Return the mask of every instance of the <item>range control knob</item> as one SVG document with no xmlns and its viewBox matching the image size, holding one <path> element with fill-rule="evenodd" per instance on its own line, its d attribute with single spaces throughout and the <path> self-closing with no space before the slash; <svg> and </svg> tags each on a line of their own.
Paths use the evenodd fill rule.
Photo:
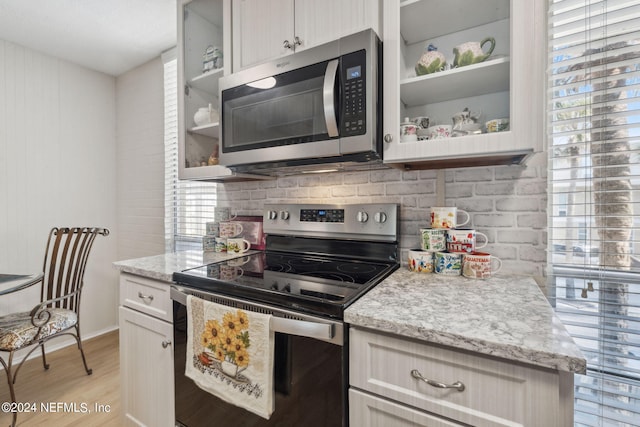
<svg viewBox="0 0 640 427">
<path fill-rule="evenodd" d="M 387 217 L 386 213 L 382 212 L 378 212 L 374 214 L 374 221 L 378 223 L 382 223 L 386 222 L 387 218 Z"/>
<path fill-rule="evenodd" d="M 357 214 L 356 219 L 358 222 L 363 223 L 367 222 L 369 217 L 367 213 L 363 211 L 359 211 Z"/>
<path fill-rule="evenodd" d="M 287 211 L 283 211 L 285 210 L 281 211 L 280 212 L 280 219 L 283 220 L 288 220 L 290 217 L 290 213 Z"/>
<path fill-rule="evenodd" d="M 268 211 L 268 219 L 272 220 L 276 220 L 278 218 L 278 214 L 277 211 L 273 210 L 269 210 L 271 211 Z"/>
</svg>

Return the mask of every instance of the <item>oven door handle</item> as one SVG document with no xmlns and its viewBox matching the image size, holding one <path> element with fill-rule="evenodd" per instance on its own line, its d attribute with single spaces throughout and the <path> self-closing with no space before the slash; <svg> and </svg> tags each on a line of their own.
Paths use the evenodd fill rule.
<svg viewBox="0 0 640 427">
<path fill-rule="evenodd" d="M 275 332 L 306 337 L 328 341 L 333 341 L 336 336 L 336 328 L 333 322 L 327 323 L 279 317 L 272 315 L 270 322 L 270 329 Z M 188 294 L 172 286 L 170 289 L 170 298 L 183 306 L 187 306 L 187 298 Z"/>
<path fill-rule="evenodd" d="M 292 335 L 296 335 L 316 339 L 329 340 L 334 337 L 334 329 L 332 324 L 328 324 L 315 322 L 275 317 L 271 317 L 270 327 L 272 331 Z"/>
<path fill-rule="evenodd" d="M 328 135 L 330 137 L 335 137 L 339 136 L 338 127 L 336 117 L 335 99 L 334 88 L 338 69 L 339 61 L 340 60 L 336 59 L 328 62 L 324 78 L 323 91 L 323 103 L 325 119 Z"/>
</svg>

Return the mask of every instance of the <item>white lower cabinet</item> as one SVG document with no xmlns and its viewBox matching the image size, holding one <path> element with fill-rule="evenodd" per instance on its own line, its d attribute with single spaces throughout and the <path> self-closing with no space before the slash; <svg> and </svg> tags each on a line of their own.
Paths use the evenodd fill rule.
<svg viewBox="0 0 640 427">
<path fill-rule="evenodd" d="M 573 401 L 572 389 L 574 377 L 570 374 L 516 363 L 400 337 L 375 333 L 351 327 L 350 332 L 350 383 L 349 400 L 350 422 L 351 427 L 370 426 L 454 426 L 458 425 L 489 426 L 530 426 L 563 427 L 572 425 Z M 442 388 L 428 384 L 426 379 L 442 385 L 459 385 L 455 388 Z"/>
<path fill-rule="evenodd" d="M 174 398 L 173 333 L 171 302 L 169 295 L 169 283 L 161 282 L 133 275 L 122 273 L 120 280 L 120 293 L 119 324 L 122 422 L 126 426 L 174 427 L 175 423 Z"/>
</svg>

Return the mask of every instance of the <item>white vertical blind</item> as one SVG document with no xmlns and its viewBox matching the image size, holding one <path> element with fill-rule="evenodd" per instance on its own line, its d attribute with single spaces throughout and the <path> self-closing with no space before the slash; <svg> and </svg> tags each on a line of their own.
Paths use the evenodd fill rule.
<svg viewBox="0 0 640 427">
<path fill-rule="evenodd" d="M 628 0 L 549 0 L 549 57 L 548 110 L 550 189 L 549 230 L 549 282 L 550 298 L 561 318 L 587 358 L 588 374 L 576 376 L 575 406 L 577 426 L 640 426 L 640 222 L 638 206 L 640 193 L 640 2 Z"/>
<path fill-rule="evenodd" d="M 213 209 L 216 204 L 216 191 L 217 187 L 216 183 L 178 180 L 178 110 L 177 63 L 175 49 L 163 55 L 164 69 L 165 117 L 165 237 L 167 251 L 186 249 L 200 245 L 202 237 L 205 233 L 205 223 L 213 219 Z"/>
</svg>

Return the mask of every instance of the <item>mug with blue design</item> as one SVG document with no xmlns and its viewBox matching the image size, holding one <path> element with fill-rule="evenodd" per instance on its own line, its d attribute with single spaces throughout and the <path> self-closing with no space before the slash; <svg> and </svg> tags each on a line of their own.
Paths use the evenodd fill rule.
<svg viewBox="0 0 640 427">
<path fill-rule="evenodd" d="M 456 276 L 461 275 L 462 269 L 462 265 L 463 253 L 436 252 L 435 255 L 434 265 L 434 269 L 435 273 L 446 275 L 452 275 Z"/>
</svg>

